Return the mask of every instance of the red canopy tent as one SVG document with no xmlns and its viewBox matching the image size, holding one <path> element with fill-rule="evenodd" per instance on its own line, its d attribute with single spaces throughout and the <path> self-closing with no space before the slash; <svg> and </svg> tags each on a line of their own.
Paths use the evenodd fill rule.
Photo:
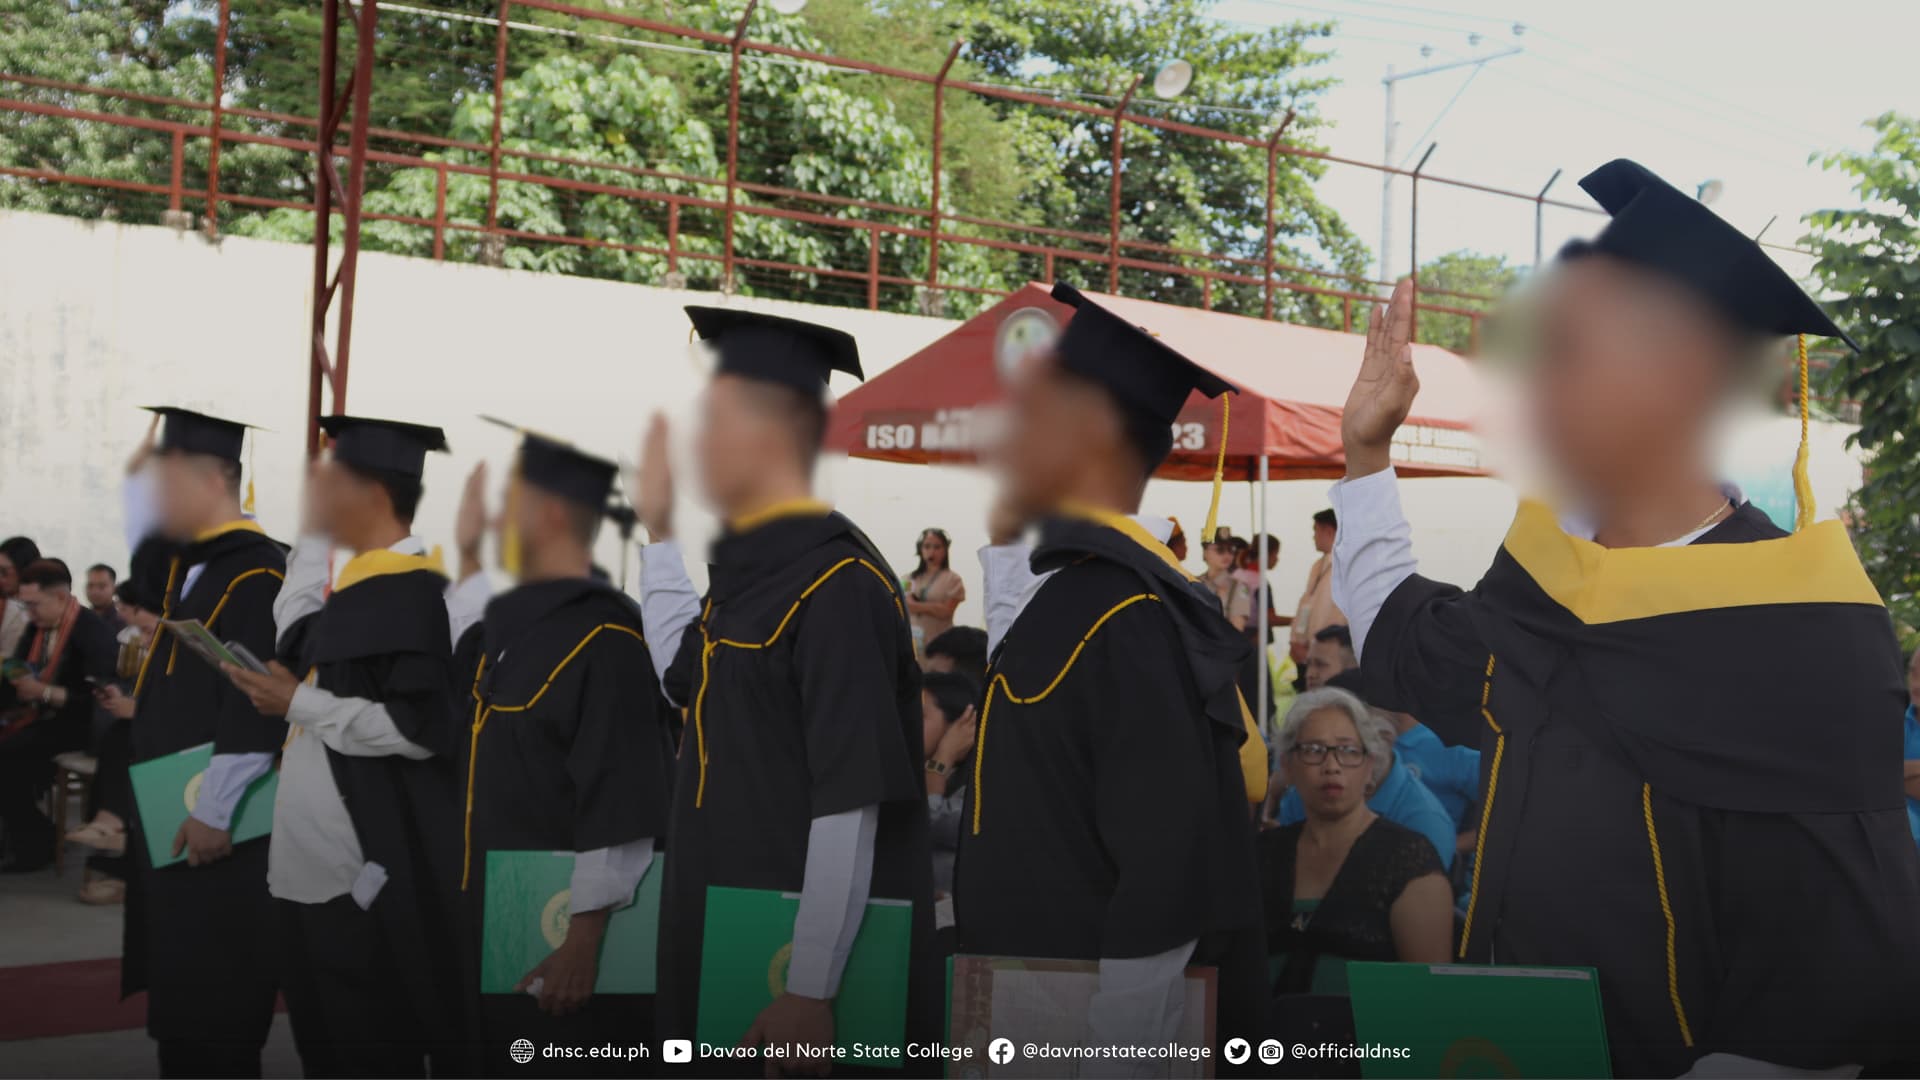
<svg viewBox="0 0 1920 1080">
<path fill-rule="evenodd" d="M 1093 300 L 1161 337 L 1168 345 L 1239 387 L 1227 414 L 1226 478 L 1239 480 L 1333 478 L 1345 472 L 1339 427 L 1342 408 L 1362 358 L 1365 339 L 1360 335 L 1096 293 Z M 1051 299 L 1047 287 L 1031 283 L 843 397 L 834 410 L 826 445 L 857 457 L 912 463 L 971 461 L 974 457 L 976 411 L 1004 399 L 1004 383 L 996 365 L 996 340 L 1014 313 L 1037 307 L 1063 326 L 1072 309 Z M 1465 359 L 1439 346 L 1415 345 L 1415 362 L 1423 384 L 1414 412 L 1396 440 L 1394 458 L 1402 476 L 1485 475 L 1478 442 L 1469 429 L 1479 397 L 1476 375 Z M 1195 393 L 1176 421 L 1174 452 L 1156 475 L 1176 479 L 1210 479 L 1219 450 L 1222 404 Z"/>
</svg>

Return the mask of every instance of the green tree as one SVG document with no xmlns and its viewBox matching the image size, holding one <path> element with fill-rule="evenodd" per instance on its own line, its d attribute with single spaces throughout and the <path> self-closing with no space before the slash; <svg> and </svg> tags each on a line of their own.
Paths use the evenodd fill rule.
<svg viewBox="0 0 1920 1080">
<path fill-rule="evenodd" d="M 1498 300 L 1519 282 L 1522 273 L 1503 257 L 1462 250 L 1445 254 L 1426 263 L 1421 268 L 1419 278 L 1422 301 L 1436 306 L 1481 312 L 1491 311 Z M 1418 333 L 1420 340 L 1463 353 L 1471 351 L 1478 345 L 1471 316 L 1423 310 L 1418 321 Z"/>
<path fill-rule="evenodd" d="M 1820 392 L 1830 400 L 1861 402 L 1856 443 L 1871 454 L 1863 485 L 1853 496 L 1849 514 L 1866 569 L 1892 610 L 1897 625 L 1910 638 L 1920 626 L 1920 270 L 1920 118 L 1889 112 L 1869 122 L 1877 134 L 1872 150 L 1836 152 L 1819 159 L 1824 166 L 1852 177 L 1861 200 L 1860 208 L 1821 210 L 1806 217 L 1811 233 L 1804 240 L 1818 253 L 1815 272 L 1824 292 L 1835 299 L 1828 308 L 1861 346 L 1857 353 L 1844 351 L 1818 373 Z"/>
</svg>

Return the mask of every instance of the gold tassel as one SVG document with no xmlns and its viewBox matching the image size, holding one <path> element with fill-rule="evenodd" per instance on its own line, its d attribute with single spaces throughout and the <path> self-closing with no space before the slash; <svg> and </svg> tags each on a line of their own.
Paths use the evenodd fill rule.
<svg viewBox="0 0 1920 1080">
<path fill-rule="evenodd" d="M 522 567 L 522 550 L 517 528 L 517 509 L 521 479 L 517 471 L 508 484 L 503 506 L 499 542 L 501 567 L 508 575 L 518 578 Z"/>
<path fill-rule="evenodd" d="M 1211 499 L 1202 534 L 1202 544 L 1211 543 L 1215 534 L 1224 475 L 1224 463 L 1228 441 L 1230 410 L 1230 402 L 1233 392 L 1222 395 L 1222 420 L 1219 449 L 1212 481 Z"/>
<path fill-rule="evenodd" d="M 1806 334 L 1799 334 L 1797 338 L 1798 387 L 1800 425 L 1800 440 L 1792 472 L 1796 501 L 1795 532 L 1800 531 L 1813 523 L 1815 512 L 1814 497 L 1809 472 L 1810 445 L 1809 440 L 1810 414 L 1809 389 L 1809 367 Z"/>
<path fill-rule="evenodd" d="M 246 492 L 242 507 L 243 515 L 252 519 L 256 514 L 255 481 L 256 471 L 255 467 L 254 452 L 257 445 L 257 436 L 248 433 L 248 456 Z"/>
</svg>

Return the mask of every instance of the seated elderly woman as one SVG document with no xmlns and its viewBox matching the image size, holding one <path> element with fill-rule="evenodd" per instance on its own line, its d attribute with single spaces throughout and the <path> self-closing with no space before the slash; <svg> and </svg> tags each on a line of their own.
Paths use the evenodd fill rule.
<svg viewBox="0 0 1920 1080">
<path fill-rule="evenodd" d="M 1296 698 L 1279 731 L 1278 748 L 1305 806 L 1306 820 L 1262 833 L 1258 855 L 1265 906 L 1269 955 L 1276 960 L 1275 993 L 1346 994 L 1346 960 L 1441 962 L 1448 960 L 1452 921 L 1452 892 L 1432 843 L 1420 834 L 1382 818 L 1367 806 L 1367 799 L 1392 761 L 1382 722 L 1353 693 L 1326 687 Z"/>
</svg>

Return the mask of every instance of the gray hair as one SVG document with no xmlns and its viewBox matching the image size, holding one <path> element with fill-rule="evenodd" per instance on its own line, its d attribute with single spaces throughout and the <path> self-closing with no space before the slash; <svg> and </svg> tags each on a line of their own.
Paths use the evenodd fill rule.
<svg viewBox="0 0 1920 1080">
<path fill-rule="evenodd" d="M 1333 687 L 1323 687 L 1305 692 L 1296 697 L 1282 721 L 1276 736 L 1277 753 L 1283 756 L 1291 752 L 1298 739 L 1298 733 L 1308 717 L 1319 710 L 1332 709 L 1346 713 L 1368 755 L 1374 782 L 1383 780 L 1392 762 L 1392 744 L 1386 734 L 1392 724 L 1350 691 Z"/>
</svg>

